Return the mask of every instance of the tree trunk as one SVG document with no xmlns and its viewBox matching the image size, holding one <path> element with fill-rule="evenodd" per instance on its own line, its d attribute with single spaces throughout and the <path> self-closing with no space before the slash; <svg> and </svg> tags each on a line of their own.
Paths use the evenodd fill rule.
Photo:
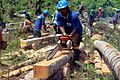
<svg viewBox="0 0 120 80">
<path fill-rule="evenodd" d="M 119 53 L 117 49 L 116 49 L 108 43 L 103 41 L 96 40 L 95 42 L 94 40 L 94 45 L 96 49 L 98 49 L 101 53 L 102 56 L 105 61 L 109 66 L 112 71 L 115 72 L 117 78 L 120 80 L 120 51 Z"/>
</svg>

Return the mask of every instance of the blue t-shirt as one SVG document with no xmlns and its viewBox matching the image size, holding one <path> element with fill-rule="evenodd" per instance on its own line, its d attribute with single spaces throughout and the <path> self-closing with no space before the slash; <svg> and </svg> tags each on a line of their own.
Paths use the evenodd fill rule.
<svg viewBox="0 0 120 80">
<path fill-rule="evenodd" d="M 35 30 L 40 31 L 43 24 L 44 26 L 45 24 L 45 17 L 42 13 L 42 15 L 39 15 L 36 20 L 35 22 L 34 29 Z"/>
<path fill-rule="evenodd" d="M 118 21 L 119 18 L 119 14 L 118 13 L 114 13 L 113 21 L 114 19 L 114 21 Z"/>
<path fill-rule="evenodd" d="M 61 27 L 59 26 L 64 27 L 65 31 L 67 34 L 71 34 L 71 33 L 74 29 L 78 32 L 75 33 L 82 35 L 82 30 L 83 32 L 82 27 L 82 25 L 78 17 L 77 13 L 73 11 L 69 11 L 69 12 L 68 16 L 62 16 L 62 15 L 59 11 L 56 16 L 58 25 L 59 27 Z"/>
<path fill-rule="evenodd" d="M 31 19 L 30 15 L 26 13 L 25 15 L 26 19 L 29 19 L 27 20 L 31 21 Z"/>
</svg>

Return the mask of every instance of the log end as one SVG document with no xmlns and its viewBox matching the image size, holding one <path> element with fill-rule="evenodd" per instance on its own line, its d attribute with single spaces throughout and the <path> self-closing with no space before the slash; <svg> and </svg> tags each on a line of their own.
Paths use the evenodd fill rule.
<svg viewBox="0 0 120 80">
<path fill-rule="evenodd" d="M 34 76 L 33 74 L 34 78 L 38 78 L 45 79 L 49 77 L 49 69 L 48 68 L 50 67 L 46 66 L 42 66 L 38 65 L 40 66 L 34 65 L 33 68 L 33 72 Z"/>
</svg>

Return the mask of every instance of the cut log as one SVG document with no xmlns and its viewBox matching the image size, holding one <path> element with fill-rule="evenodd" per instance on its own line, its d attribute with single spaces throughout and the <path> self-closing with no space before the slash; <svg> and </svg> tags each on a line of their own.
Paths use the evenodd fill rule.
<svg viewBox="0 0 120 80">
<path fill-rule="evenodd" d="M 7 26 L 14 26 L 18 24 L 23 24 L 23 22 L 15 22 L 13 23 L 8 23 Z"/>
<path fill-rule="evenodd" d="M 95 69 L 98 70 L 98 69 L 101 70 L 102 68 L 102 64 L 100 63 L 95 63 Z"/>
<path fill-rule="evenodd" d="M 43 33 L 41 36 L 41 37 L 46 36 L 50 35 L 48 34 L 50 33 Z M 29 35 L 31 36 L 27 36 L 27 39 L 29 39 L 33 38 L 33 35 Z"/>
<path fill-rule="evenodd" d="M 102 64 L 102 73 L 105 75 L 112 73 L 111 72 L 109 68 L 108 68 L 106 64 Z"/>
<path fill-rule="evenodd" d="M 10 70 L 14 70 L 14 69 L 17 69 L 23 66 L 31 65 L 32 63 L 38 62 L 46 58 L 45 57 L 47 56 L 46 52 L 49 52 L 51 50 L 55 48 L 55 45 L 47 46 L 46 48 L 42 48 L 37 51 L 33 51 L 33 50 L 26 51 L 24 54 L 26 54 L 29 59 L 29 60 L 27 60 L 16 65 L 10 67 Z M 18 53 L 18 51 L 16 51 L 15 53 L 12 52 L 12 53 L 9 54 L 8 56 L 10 56 L 12 54 L 12 56 L 15 56 L 15 55 L 20 55 L 20 53 Z M 8 57 L 5 58 L 3 57 L 0 59 L 5 61 L 4 59 L 7 59 Z M 19 50 L 19 51 L 22 51 L 22 50 Z M 31 54 L 31 55 L 28 55 Z M 22 52 L 23 53 L 23 52 Z M 13 53 L 13 54 L 12 53 Z M 2 59 L 3 58 L 3 59 Z"/>
<path fill-rule="evenodd" d="M 98 51 L 96 49 L 94 52 L 94 58 L 93 62 L 94 64 L 97 63 L 103 64 L 103 62 Z"/>
<path fill-rule="evenodd" d="M 69 63 L 65 64 L 65 66 L 63 68 L 63 74 L 66 78 L 66 80 L 70 80 L 70 64 Z"/>
<path fill-rule="evenodd" d="M 120 68 L 120 52 L 108 43 L 103 41 L 96 40 L 95 42 L 94 40 L 94 45 L 96 49 L 98 49 L 101 53 L 102 56 L 104 60 L 107 64 L 110 69 L 115 73 L 117 78 L 120 80 L 120 70 L 119 72 Z"/>
<path fill-rule="evenodd" d="M 95 66 L 96 72 L 103 75 L 110 74 L 110 71 L 106 64 L 105 64 L 103 60 L 100 56 L 99 52 L 96 50 L 94 52 L 94 56 L 95 58 L 93 62 L 94 62 Z"/>
<path fill-rule="evenodd" d="M 58 70 L 67 63 L 69 62 L 69 60 L 73 59 L 74 51 L 66 51 L 65 49 L 65 54 L 63 50 L 62 53 L 64 54 L 58 57 L 47 61 L 45 60 L 34 65 L 33 64 L 34 78 L 44 78 L 45 79 L 52 75 L 54 72 Z"/>
<path fill-rule="evenodd" d="M 91 60 L 85 60 L 84 63 L 87 64 L 92 64 L 94 62 Z"/>
<path fill-rule="evenodd" d="M 102 59 L 98 58 L 95 58 L 93 61 L 94 65 L 96 63 L 101 63 L 102 65 Z"/>
<path fill-rule="evenodd" d="M 85 45 L 82 41 L 79 46 L 79 50 L 83 52 L 86 46 Z"/>
<path fill-rule="evenodd" d="M 120 31 L 120 24 L 118 27 L 118 31 Z"/>
<path fill-rule="evenodd" d="M 56 38 L 62 35 L 60 34 L 56 34 L 58 35 L 50 35 L 38 38 L 34 38 L 25 40 L 20 40 L 20 46 L 23 48 L 27 46 L 29 46 L 33 44 L 33 43 L 38 44 L 43 43 L 41 42 L 48 41 L 49 40 L 50 42 L 51 38 Z"/>
<path fill-rule="evenodd" d="M 13 66 L 12 67 L 11 65 L 10 70 L 13 70 L 19 68 L 23 66 L 28 66 L 26 65 L 32 64 L 32 59 L 30 59 L 28 60 L 23 62 L 18 64 L 19 65 Z"/>
<path fill-rule="evenodd" d="M 91 39 L 92 40 L 102 40 L 103 39 L 102 35 L 96 34 L 92 36 Z"/>
<path fill-rule="evenodd" d="M 22 73 L 23 72 L 27 71 L 33 68 L 33 66 L 26 66 L 24 67 L 23 67 L 19 69 L 12 71 L 6 74 L 2 75 L 2 77 L 6 77 L 5 78 L 14 76 Z"/>
<path fill-rule="evenodd" d="M 30 72 L 25 75 L 24 79 L 21 80 L 34 80 L 33 75 L 33 70 L 30 71 Z"/>
<path fill-rule="evenodd" d="M 102 70 L 98 70 L 100 69 L 96 70 L 97 75 L 98 74 L 102 74 Z"/>
</svg>

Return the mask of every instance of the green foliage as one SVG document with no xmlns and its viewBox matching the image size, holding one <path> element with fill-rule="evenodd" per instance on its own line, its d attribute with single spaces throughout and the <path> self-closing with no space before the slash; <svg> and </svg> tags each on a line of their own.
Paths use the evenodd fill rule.
<svg viewBox="0 0 120 80">
<path fill-rule="evenodd" d="M 120 8 L 119 5 L 120 7 L 120 1 L 118 0 L 68 0 L 69 2 L 69 4 L 70 8 L 76 11 L 78 11 L 78 6 L 79 4 L 83 4 L 87 6 L 86 7 L 89 9 L 87 10 L 94 9 L 97 11 L 100 6 L 104 8 L 103 10 L 105 10 L 105 15 L 109 14 L 107 13 L 111 14 L 115 11 L 111 10 L 113 7 L 118 8 Z M 31 16 L 34 17 L 36 8 L 35 5 L 33 8 L 29 9 L 27 9 L 26 5 L 29 0 L 15 0 L 11 2 L 8 0 L 2 0 L 1 5 L 2 3 L 2 10 L 4 10 L 4 14 L 3 12 L 1 15 L 4 21 L 6 21 L 10 19 L 7 17 L 6 16 L 8 13 L 9 12 L 12 10 L 13 10 L 18 13 L 21 13 L 22 10 L 25 9 L 29 12 L 30 12 Z M 39 4 L 41 7 L 43 12 L 44 9 L 48 9 L 50 12 L 50 14 L 54 14 L 52 13 L 56 10 L 56 6 L 59 0 L 43 0 L 45 1 L 40 1 L 43 3 Z M 35 2 L 39 0 L 32 0 L 33 4 L 36 5 L 35 3 L 37 3 Z"/>
<path fill-rule="evenodd" d="M 23 54 L 20 56 L 15 57 L 12 61 L 13 64 L 16 65 L 19 63 L 24 61 L 28 59 L 27 55 Z"/>
<path fill-rule="evenodd" d="M 108 28 L 106 32 L 105 33 L 105 39 L 104 40 L 108 42 L 109 43 L 110 43 L 116 48 L 120 51 L 120 44 L 117 43 L 120 43 L 120 35 L 119 37 L 120 33 L 115 32 L 112 30 Z"/>
<path fill-rule="evenodd" d="M 104 41 L 105 41 L 111 44 L 120 51 L 120 44 L 117 43 L 120 43 L 120 39 L 119 41 L 120 37 L 120 35 L 119 37 L 120 33 L 118 30 L 118 32 L 113 30 L 111 27 L 110 29 L 107 23 L 107 20 L 104 21 L 101 21 L 97 22 L 95 29 L 94 27 L 94 32 L 100 32 L 104 33 Z"/>
<path fill-rule="evenodd" d="M 4 50 L 5 53 L 10 52 L 14 50 L 18 50 L 20 48 L 19 45 L 20 44 L 19 41 L 18 36 L 16 34 L 17 32 L 13 33 L 9 33 L 11 34 L 5 36 L 5 40 L 7 41 L 7 47 L 5 51 Z"/>
<path fill-rule="evenodd" d="M 13 0 L 12 4 L 11 2 L 10 4 L 10 0 L 1 0 L 0 4 L 2 4 L 2 9 L 0 6 L 0 17 L 2 17 L 4 22 L 5 21 L 6 21 L 14 23 L 15 22 L 22 22 L 23 20 L 23 18 L 14 18 L 10 19 L 7 14 L 13 10 L 16 13 L 22 13 L 20 12 L 24 9 L 31 15 L 33 19 L 36 17 L 35 14 L 36 7 L 34 6 L 33 8 L 27 9 L 26 5 L 29 0 Z M 104 12 L 105 14 L 103 15 L 110 15 L 115 12 L 115 9 L 113 8 L 120 8 L 120 0 L 67 0 L 69 1 L 69 5 L 72 10 L 78 11 L 78 5 L 81 4 L 85 5 L 87 8 L 89 12 L 90 9 L 94 9 L 97 13 L 97 11 L 100 6 L 103 7 Z M 83 64 L 85 65 L 80 65 L 80 69 L 79 71 L 75 70 L 73 74 L 70 76 L 72 76 L 72 80 L 76 80 L 76 75 L 80 73 L 81 73 L 83 80 L 115 80 L 110 77 L 105 78 L 107 77 L 97 74 L 96 74 L 95 70 L 92 64 Z M 116 48 L 120 50 L 120 44 L 117 43 L 120 43 L 120 38 L 119 33 L 115 33 L 110 29 L 106 29 L 106 27 L 109 27 L 104 24 L 99 23 L 97 24 L 101 26 L 96 27 L 99 28 L 94 30 L 97 32 L 105 30 L 105 41 L 112 43 Z M 16 32 L 10 33 L 10 35 L 6 36 L 6 40 L 8 41 L 8 45 L 6 51 L 3 51 L 2 54 L 7 53 L 12 51 L 17 50 L 20 48 L 19 43 L 19 37 L 22 38 L 26 37 L 26 35 L 19 35 L 19 30 L 18 28 Z M 48 9 L 51 15 L 53 14 L 56 9 L 56 6 L 59 0 L 38 0 L 41 1 L 41 4 L 38 5 L 41 6 L 42 9 L 40 10 Z M 25 60 L 27 60 L 27 56 L 24 54 L 20 55 L 22 56 L 17 57 L 12 60 L 14 64 L 17 64 Z M 93 41 L 88 40 L 91 39 L 85 35 L 87 31 L 85 27 L 84 29 L 83 33 L 83 37 L 85 37 L 84 43 L 88 43 L 93 49 Z M 37 0 L 32 0 L 35 6 L 36 1 L 39 1 Z M 17 28 L 20 24 L 15 25 L 17 26 L 13 26 L 11 27 Z M 105 27 L 103 27 L 104 25 Z M 51 17 L 50 18 L 51 20 Z"/>
<path fill-rule="evenodd" d="M 80 76 L 80 80 L 115 80 L 115 78 L 112 73 L 109 74 L 105 76 L 106 75 L 103 76 L 102 74 L 98 74 L 95 69 L 93 64 L 85 64 L 78 62 L 80 61 L 74 61 L 78 64 L 76 65 L 79 65 L 80 68 L 79 69 L 75 69 L 73 73 L 71 75 L 71 80 L 79 80 L 78 76 L 79 78 Z"/>
</svg>

